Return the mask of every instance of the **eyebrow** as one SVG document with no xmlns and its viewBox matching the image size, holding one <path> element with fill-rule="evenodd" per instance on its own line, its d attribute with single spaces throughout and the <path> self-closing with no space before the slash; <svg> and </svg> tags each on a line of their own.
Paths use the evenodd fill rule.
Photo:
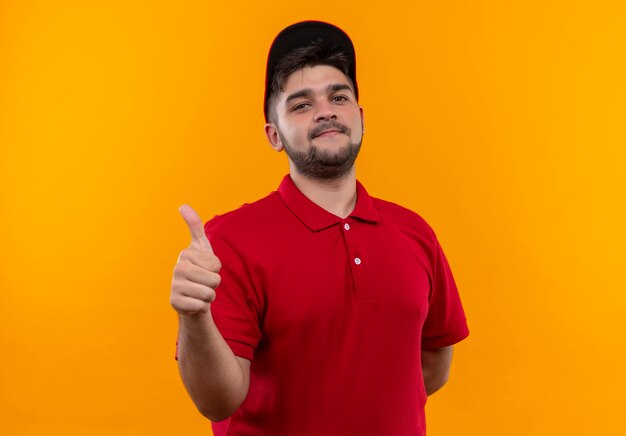
<svg viewBox="0 0 626 436">
<path fill-rule="evenodd" d="M 295 99 L 303 97 L 309 97 L 313 94 L 313 90 L 309 88 L 304 89 L 291 94 L 286 98 L 285 102 L 286 104 Z M 347 84 L 329 84 L 326 89 L 328 93 L 333 93 L 342 90 L 348 90 L 353 92 L 352 87 Z"/>
<path fill-rule="evenodd" d="M 332 84 L 327 87 L 327 91 L 331 93 L 333 93 L 342 90 L 348 90 L 352 92 L 353 92 L 352 87 L 347 84 Z"/>
</svg>

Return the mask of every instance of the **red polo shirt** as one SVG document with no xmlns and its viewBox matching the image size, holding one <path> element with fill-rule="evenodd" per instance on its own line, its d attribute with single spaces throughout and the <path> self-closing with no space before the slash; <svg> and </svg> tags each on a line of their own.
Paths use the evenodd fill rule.
<svg viewBox="0 0 626 436">
<path fill-rule="evenodd" d="M 206 234 L 222 264 L 220 284 L 211 310 L 217 326 L 235 354 L 252 361 L 248 397 L 228 420 L 212 424 L 215 435 L 330 436 L 369 435 L 409 436 L 425 434 L 424 409 L 426 398 L 421 369 L 421 349 L 444 347 L 464 339 L 468 334 L 464 313 L 449 266 L 432 229 L 416 213 L 392 203 L 371 197 L 357 181 L 357 204 L 352 214 L 344 219 L 325 211 L 303 195 L 287 174 L 276 191 L 256 202 L 214 218 L 205 225 Z"/>
</svg>

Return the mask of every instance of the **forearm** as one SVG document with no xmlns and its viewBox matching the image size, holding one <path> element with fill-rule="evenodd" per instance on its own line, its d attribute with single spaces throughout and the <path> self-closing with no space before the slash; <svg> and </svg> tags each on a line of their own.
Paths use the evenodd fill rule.
<svg viewBox="0 0 626 436">
<path fill-rule="evenodd" d="M 232 351 L 216 327 L 210 311 L 203 314 L 189 316 L 184 314 L 179 316 L 178 363 L 183 383 L 199 411 L 206 417 L 214 421 L 219 421 L 233 414 L 246 397 L 248 385 L 239 361 Z"/>
<path fill-rule="evenodd" d="M 422 371 L 426 393 L 430 395 L 437 391 L 444 386 L 448 379 L 452 358 L 453 347 L 449 346 L 433 350 L 422 350 Z"/>
</svg>

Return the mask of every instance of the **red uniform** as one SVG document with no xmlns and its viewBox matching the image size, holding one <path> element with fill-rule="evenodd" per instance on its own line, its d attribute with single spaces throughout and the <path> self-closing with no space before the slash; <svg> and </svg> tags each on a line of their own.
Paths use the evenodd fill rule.
<svg viewBox="0 0 626 436">
<path fill-rule="evenodd" d="M 424 406 L 426 399 L 421 368 L 421 350 L 449 346 L 465 338 L 469 333 L 459 296 L 447 261 L 433 231 L 419 215 L 398 205 L 369 196 L 361 184 L 357 181 L 357 204 L 349 217 L 342 219 L 322 209 L 303 195 L 287 174 L 275 192 L 260 200 L 214 218 L 205 225 L 205 231 L 222 265 L 220 273 L 222 280 L 211 308 L 215 323 L 235 354 L 252 361 L 248 397 L 228 420 L 212 424 L 215 435 L 240 436 L 335 436 L 363 435 L 416 436 L 425 434 Z"/>
</svg>

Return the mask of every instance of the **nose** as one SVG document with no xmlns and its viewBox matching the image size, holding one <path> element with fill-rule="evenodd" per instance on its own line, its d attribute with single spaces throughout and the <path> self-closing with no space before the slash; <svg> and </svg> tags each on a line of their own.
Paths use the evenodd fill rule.
<svg viewBox="0 0 626 436">
<path fill-rule="evenodd" d="M 317 110 L 314 117 L 315 121 L 322 121 L 331 119 L 336 120 L 337 118 L 337 113 L 334 106 L 328 101 L 324 100 L 317 104 Z"/>
</svg>

